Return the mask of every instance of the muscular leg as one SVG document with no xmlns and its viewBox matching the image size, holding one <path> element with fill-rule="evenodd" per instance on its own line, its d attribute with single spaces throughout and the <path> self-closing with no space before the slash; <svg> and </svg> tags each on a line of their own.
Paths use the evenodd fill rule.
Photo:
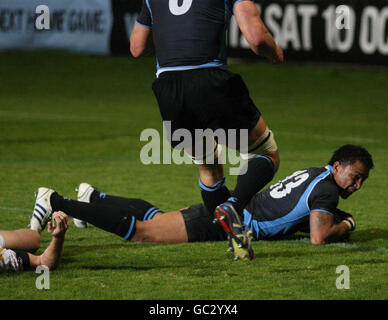
<svg viewBox="0 0 388 320">
<path fill-rule="evenodd" d="M 139 242 L 152 242 L 175 243 L 179 243 L 188 242 L 188 238 L 186 228 L 182 214 L 180 211 L 174 211 L 172 212 L 165 213 L 148 221 L 136 221 L 136 232 L 131 240 Z"/>
<path fill-rule="evenodd" d="M 279 166 L 279 155 L 277 150 L 275 151 L 267 151 L 262 155 L 266 157 L 258 157 L 250 160 L 242 170 L 247 170 L 245 174 L 239 175 L 237 184 L 233 196 L 235 203 L 235 207 L 240 216 L 243 210 L 252 197 L 268 183 L 272 178 Z M 225 184 L 223 168 L 222 164 L 217 163 L 212 165 L 197 165 L 199 171 L 201 192 L 202 198 L 209 212 L 213 212 L 216 207 L 230 198 L 230 193 Z M 248 146 L 254 145 L 256 141 L 262 137 L 268 127 L 261 116 L 255 127 L 250 132 L 248 138 Z"/>
<path fill-rule="evenodd" d="M 267 125 L 264 120 L 262 116 L 260 118 L 256 125 L 251 131 L 248 136 L 248 146 L 249 146 L 256 142 L 264 133 L 267 127 Z M 268 157 L 273 161 L 276 170 L 278 169 L 280 162 L 278 151 L 273 151 L 265 154 Z"/>
<path fill-rule="evenodd" d="M 233 193 L 233 198 L 230 198 L 238 214 L 242 217 L 243 210 L 253 196 L 265 186 L 269 182 L 272 180 L 274 174 L 277 170 L 279 166 L 279 157 L 277 149 L 263 152 L 260 156 L 259 153 L 251 159 L 248 162 L 242 170 L 247 173 L 238 176 L 236 188 Z M 253 145 L 266 133 L 267 126 L 263 118 L 261 116 L 256 125 L 249 134 L 248 141 L 248 147 Z M 260 145 L 255 148 L 260 149 Z M 249 147 L 248 150 L 254 149 Z M 254 153 L 255 150 L 250 151 Z"/>
<path fill-rule="evenodd" d="M 204 164 L 202 165 L 198 164 L 197 166 L 199 173 L 200 179 L 203 184 L 207 186 L 211 186 L 218 182 L 219 181 L 224 178 L 224 174 L 223 165 L 221 164 L 210 164 L 208 165 Z"/>
<path fill-rule="evenodd" d="M 21 229 L 17 230 L 9 230 L 11 231 L 0 230 L 0 237 L 2 237 L 4 241 L 3 247 L 8 249 L 17 250 L 22 250 L 30 252 L 34 252 L 39 249 L 40 245 L 40 234 L 35 231 L 27 229 Z"/>
<path fill-rule="evenodd" d="M 225 184 L 225 179 L 222 164 L 216 164 L 212 165 L 197 165 L 199 172 L 200 178 L 199 183 L 201 191 L 201 195 L 204 203 L 206 207 L 209 212 L 214 212 L 215 208 L 220 204 L 226 201 L 231 195 Z"/>
<path fill-rule="evenodd" d="M 273 137 L 273 134 L 268 128 L 262 117 L 260 117 L 255 126 L 249 133 L 248 142 L 248 148 L 242 145 L 238 146 L 241 158 L 248 161 L 243 167 L 237 179 L 237 184 L 233 192 L 233 196 L 218 206 L 215 211 L 215 214 L 222 227 L 229 236 L 229 246 L 235 254 L 235 258 L 248 259 L 253 259 L 255 256 L 251 244 L 251 239 L 243 224 L 244 218 L 243 211 L 246 206 L 253 196 L 269 182 L 271 181 L 276 171 L 279 164 L 279 160 L 276 143 Z"/>
<path fill-rule="evenodd" d="M 104 230 L 115 234 L 127 240 L 132 240 L 132 238 L 137 232 L 137 225 L 141 227 L 143 223 L 150 221 L 165 215 L 160 210 L 149 203 L 141 199 L 128 199 L 120 197 L 111 196 L 89 203 L 81 202 L 69 199 L 61 196 L 55 192 L 51 196 L 50 200 L 53 210 L 60 210 L 75 218 L 88 222 Z M 147 221 L 140 221 L 139 218 L 143 220 L 147 217 L 151 217 L 151 213 L 153 218 Z M 100 193 L 95 191 L 97 199 Z"/>
</svg>

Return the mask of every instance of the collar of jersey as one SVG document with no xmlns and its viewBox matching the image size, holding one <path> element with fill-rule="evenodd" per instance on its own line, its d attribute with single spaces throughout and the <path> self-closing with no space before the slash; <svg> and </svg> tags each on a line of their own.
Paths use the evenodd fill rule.
<svg viewBox="0 0 388 320">
<path fill-rule="evenodd" d="M 331 165 L 327 165 L 325 168 L 329 170 L 332 175 L 333 173 L 333 167 Z"/>
</svg>

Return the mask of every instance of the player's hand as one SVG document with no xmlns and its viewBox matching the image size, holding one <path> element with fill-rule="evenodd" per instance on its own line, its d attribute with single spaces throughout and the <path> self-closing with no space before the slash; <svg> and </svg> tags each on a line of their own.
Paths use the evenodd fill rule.
<svg viewBox="0 0 388 320">
<path fill-rule="evenodd" d="M 282 49 L 279 45 L 277 45 L 276 50 L 276 58 L 272 60 L 272 63 L 275 64 L 283 63 L 284 61 L 284 53 Z"/>
<path fill-rule="evenodd" d="M 350 214 L 337 208 L 334 215 L 334 221 L 335 223 L 339 223 L 342 221 L 343 221 L 349 226 L 349 230 L 352 231 L 354 231 L 356 226 L 356 223 L 354 217 Z"/>
<path fill-rule="evenodd" d="M 53 219 L 55 223 L 55 224 L 51 221 L 48 222 L 48 232 L 55 238 L 63 238 L 69 226 L 69 220 L 67 216 L 64 212 L 60 211 L 53 213 Z"/>
</svg>

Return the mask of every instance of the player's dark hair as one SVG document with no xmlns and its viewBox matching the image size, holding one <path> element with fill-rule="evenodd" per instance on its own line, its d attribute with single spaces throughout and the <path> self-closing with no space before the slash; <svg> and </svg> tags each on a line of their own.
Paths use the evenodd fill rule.
<svg viewBox="0 0 388 320">
<path fill-rule="evenodd" d="M 335 151 L 330 160 L 328 164 L 333 165 L 337 160 L 342 164 L 352 164 L 357 160 L 363 163 L 368 170 L 373 169 L 374 165 L 371 154 L 364 148 L 360 146 L 352 145 L 348 144 L 341 147 Z"/>
</svg>

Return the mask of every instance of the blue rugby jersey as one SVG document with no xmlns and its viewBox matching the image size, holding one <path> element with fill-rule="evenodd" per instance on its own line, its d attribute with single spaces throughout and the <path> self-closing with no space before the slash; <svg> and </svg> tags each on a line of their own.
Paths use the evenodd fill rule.
<svg viewBox="0 0 388 320">
<path fill-rule="evenodd" d="M 164 71 L 194 69 L 198 68 L 217 67 L 226 65 L 226 33 L 230 18 L 233 14 L 234 6 L 241 1 L 251 1 L 248 0 L 143 0 L 142 9 L 137 19 L 136 23 L 144 27 L 152 29 L 153 39 L 155 47 L 157 62 L 157 76 Z"/>
<path fill-rule="evenodd" d="M 334 214 L 338 204 L 339 196 L 339 190 L 333 178 L 332 172 L 332 167 L 329 165 L 322 168 L 309 168 L 297 171 L 283 180 L 267 188 L 263 191 L 255 195 L 244 210 L 244 224 L 248 225 L 255 235 L 256 239 L 266 239 L 293 233 L 301 227 L 309 223 L 310 211 L 318 211 L 330 214 Z"/>
</svg>

